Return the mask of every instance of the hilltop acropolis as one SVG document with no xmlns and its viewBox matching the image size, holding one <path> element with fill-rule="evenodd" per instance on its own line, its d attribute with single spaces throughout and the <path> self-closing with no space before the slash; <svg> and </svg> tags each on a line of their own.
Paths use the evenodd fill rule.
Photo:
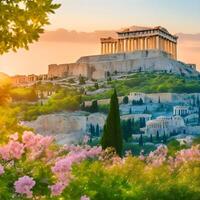
<svg viewBox="0 0 200 200">
<path fill-rule="evenodd" d="M 54 64 L 50 64 L 48 67 L 48 74 L 38 76 L 30 75 L 29 77 L 19 76 L 13 77 L 13 81 L 17 84 L 26 83 L 30 81 L 52 79 L 82 76 L 92 80 L 104 80 L 115 76 L 126 75 L 132 73 L 144 72 L 153 73 L 166 73 L 179 75 L 189 77 L 200 77 L 200 73 L 196 69 L 196 64 L 188 64 L 179 60 L 177 54 L 177 49 L 178 37 L 172 34 L 166 29 L 160 26 L 152 28 L 137 27 L 132 27 L 116 32 L 116 38 L 109 37 L 105 38 L 99 38 L 101 43 L 100 54 L 98 55 L 87 55 L 80 58 L 74 63 Z"/>
<path fill-rule="evenodd" d="M 146 28 L 139 30 L 131 30 L 131 28 L 126 29 L 120 32 L 117 32 L 118 36 L 118 38 L 116 39 L 111 37 L 105 38 L 101 38 L 101 54 L 106 54 L 125 53 L 138 51 L 145 50 L 158 50 L 163 51 L 171 55 L 171 58 L 176 59 L 177 59 L 177 41 L 178 37 L 169 33 L 166 29 L 160 26 L 152 28 Z"/>
</svg>

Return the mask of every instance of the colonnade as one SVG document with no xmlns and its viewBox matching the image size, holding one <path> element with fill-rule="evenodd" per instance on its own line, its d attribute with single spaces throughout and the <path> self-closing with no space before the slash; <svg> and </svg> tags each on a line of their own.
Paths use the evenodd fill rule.
<svg viewBox="0 0 200 200">
<path fill-rule="evenodd" d="M 118 53 L 117 42 L 118 41 L 114 42 L 102 42 L 101 45 L 101 54 L 111 54 Z"/>
<path fill-rule="evenodd" d="M 175 59 L 177 58 L 177 45 L 176 43 L 169 40 L 160 36 L 149 36 L 147 37 L 127 38 L 120 38 L 116 40 L 112 39 L 109 38 L 108 40 L 104 39 L 101 42 L 101 53 L 104 54 L 111 54 L 118 53 L 131 52 L 141 50 L 148 50 L 155 49 L 167 52 L 167 53 L 171 54 L 171 57 Z"/>
</svg>

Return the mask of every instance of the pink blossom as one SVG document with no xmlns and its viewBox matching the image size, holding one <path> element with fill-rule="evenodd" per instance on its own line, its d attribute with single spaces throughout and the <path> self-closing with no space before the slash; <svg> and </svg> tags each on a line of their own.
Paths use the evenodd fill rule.
<svg viewBox="0 0 200 200">
<path fill-rule="evenodd" d="M 183 163 L 189 162 L 192 161 L 200 161 L 200 150 L 198 146 L 193 146 L 192 148 L 188 149 L 184 149 L 178 152 L 177 153 L 175 159 L 173 160 L 174 162 L 174 167 L 178 167 L 179 166 Z M 172 164 L 172 161 L 171 162 Z"/>
<path fill-rule="evenodd" d="M 50 187 L 52 196 L 57 196 L 61 195 L 61 194 L 65 188 L 65 185 L 63 183 L 59 182 L 51 186 Z"/>
<path fill-rule="evenodd" d="M 35 134 L 33 132 L 29 131 L 24 131 L 22 138 L 22 141 L 25 145 L 25 147 L 31 147 L 35 145 L 36 141 Z"/>
<path fill-rule="evenodd" d="M 61 182 L 64 187 L 61 189 L 64 189 L 68 184 L 72 176 L 71 175 L 72 164 L 79 163 L 84 160 L 88 158 L 93 158 L 99 155 L 102 151 L 101 147 L 96 147 L 90 148 L 92 147 L 85 146 L 85 148 L 82 148 L 82 149 L 78 147 L 78 148 L 73 147 L 73 151 L 74 150 L 76 151 L 69 152 L 68 155 L 57 160 L 55 164 L 52 168 L 52 172 L 54 173 L 57 178 L 59 182 L 58 186 L 55 184 L 52 189 L 55 193 L 56 194 L 60 192 L 56 192 L 53 190 L 54 188 L 58 190 L 57 187 L 61 188 Z M 52 195 L 54 195 L 53 192 Z"/>
<path fill-rule="evenodd" d="M 36 184 L 34 180 L 32 180 L 34 179 L 28 176 L 24 176 L 20 178 L 14 183 L 14 185 L 16 193 L 23 194 L 21 195 L 26 195 L 28 199 L 29 198 L 32 198 L 32 192 L 31 190 L 35 185 Z"/>
<path fill-rule="evenodd" d="M 24 145 L 22 143 L 14 141 L 10 141 L 8 145 L 9 145 L 10 156 L 11 158 L 20 159 L 22 155 L 24 152 Z"/>
<path fill-rule="evenodd" d="M 80 200 L 90 200 L 90 198 L 85 195 L 81 197 Z"/>
<path fill-rule="evenodd" d="M 161 165 L 165 162 L 167 158 L 167 154 L 168 150 L 166 146 L 162 145 L 160 145 L 155 151 L 151 152 L 150 153 L 147 157 L 146 159 L 147 163 L 155 167 L 159 167 Z"/>
<path fill-rule="evenodd" d="M 3 160 L 9 160 L 10 158 L 9 146 L 8 145 L 4 145 L 6 146 L 0 147 L 0 155 Z"/>
<path fill-rule="evenodd" d="M 11 140 L 9 143 L 2 147 L 0 147 L 0 155 L 4 160 L 19 159 L 20 159 L 22 155 L 24 152 L 24 145 L 22 143 L 15 141 Z"/>
<path fill-rule="evenodd" d="M 45 136 L 45 137 L 38 134 L 34 134 L 34 133 L 30 131 L 26 131 L 23 133 L 22 140 L 26 148 L 29 152 L 29 158 L 32 160 L 36 159 L 42 155 L 44 152 L 46 156 L 46 152 L 49 153 L 47 151 L 49 147 L 52 143 L 54 139 L 53 137 L 49 136 Z"/>
<path fill-rule="evenodd" d="M 4 172 L 4 168 L 0 163 L 0 175 L 4 174 L 5 170 Z"/>
</svg>

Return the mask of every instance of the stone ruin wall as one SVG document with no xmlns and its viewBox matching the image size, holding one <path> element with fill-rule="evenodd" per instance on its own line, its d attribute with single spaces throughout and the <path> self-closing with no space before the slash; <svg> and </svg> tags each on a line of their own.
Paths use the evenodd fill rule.
<svg viewBox="0 0 200 200">
<path fill-rule="evenodd" d="M 108 55 L 102 55 L 81 57 L 76 63 L 69 64 L 53 65 L 49 65 L 49 70 L 48 75 L 50 78 L 57 77 L 77 76 L 81 75 L 86 77 L 90 79 L 94 78 L 95 79 L 105 79 L 108 71 L 111 74 L 115 73 L 116 71 L 120 73 L 139 72 L 139 71 L 150 72 L 164 72 L 178 74 L 184 74 L 187 76 L 198 76 L 199 74 L 195 69 L 190 67 L 190 66 L 179 61 L 174 60 L 169 57 L 171 56 L 164 52 L 155 50 L 149 51 L 141 51 L 129 53 L 114 54 Z"/>
</svg>

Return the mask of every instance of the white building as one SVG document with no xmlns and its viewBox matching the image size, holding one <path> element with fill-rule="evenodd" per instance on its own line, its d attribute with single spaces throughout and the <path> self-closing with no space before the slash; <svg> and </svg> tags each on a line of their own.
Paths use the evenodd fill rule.
<svg viewBox="0 0 200 200">
<path fill-rule="evenodd" d="M 171 132 L 176 131 L 181 128 L 185 127 L 185 124 L 183 118 L 181 116 L 177 116 L 169 117 L 162 116 L 153 120 L 147 121 L 145 129 L 144 129 L 146 134 L 150 134 L 154 135 L 158 133 L 157 132 L 160 134 L 164 134 L 169 135 Z"/>
<path fill-rule="evenodd" d="M 177 115 L 181 116 L 185 116 L 189 114 L 189 107 L 187 106 L 174 106 L 173 111 L 173 115 L 177 116 Z"/>
</svg>

